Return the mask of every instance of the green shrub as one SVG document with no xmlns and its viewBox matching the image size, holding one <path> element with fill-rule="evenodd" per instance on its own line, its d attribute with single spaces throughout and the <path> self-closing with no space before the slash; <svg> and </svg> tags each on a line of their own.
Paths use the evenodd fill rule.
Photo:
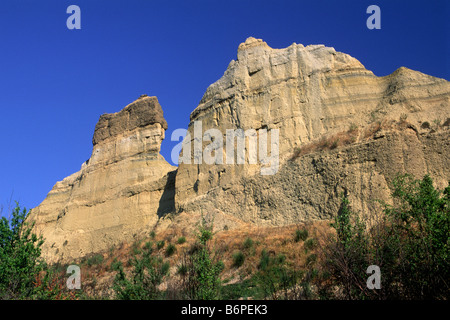
<svg viewBox="0 0 450 320">
<path fill-rule="evenodd" d="M 153 248 L 153 243 L 149 241 L 148 241 L 144 244 L 144 248 L 147 252 L 151 253 Z"/>
<path fill-rule="evenodd" d="M 65 268 L 57 264 L 53 267 L 49 267 L 41 257 L 41 247 L 44 242 L 43 238 L 36 235 L 32 232 L 34 224 L 26 220 L 29 212 L 24 208 L 22 210 L 16 201 L 16 206 L 9 214 L 10 218 L 1 217 L 0 222 L 0 300 L 27 299 L 52 300 L 57 299 L 74 299 L 80 297 L 83 293 L 79 290 L 69 292 L 65 287 L 61 287 L 61 283 L 66 279 Z"/>
<path fill-rule="evenodd" d="M 102 254 L 96 254 L 90 257 L 86 260 L 86 264 L 89 266 L 92 266 L 101 264 L 103 262 L 104 258 Z"/>
<path fill-rule="evenodd" d="M 169 275 L 170 265 L 170 263 L 168 262 L 161 262 L 160 273 L 162 276 L 166 276 Z"/>
<path fill-rule="evenodd" d="M 186 242 L 186 238 L 183 236 L 182 236 L 178 238 L 177 242 L 178 244 L 182 244 Z"/>
<path fill-rule="evenodd" d="M 185 278 L 183 291 L 187 299 L 204 300 L 214 300 L 219 298 L 220 290 L 220 274 L 224 267 L 223 263 L 218 259 L 217 255 L 213 253 L 208 245 L 213 236 L 213 223 L 207 223 L 203 216 L 198 228 L 197 234 L 197 241 L 192 247 L 190 251 L 183 256 L 183 263 L 187 269 L 187 274 Z"/>
<path fill-rule="evenodd" d="M 308 255 L 305 263 L 307 267 L 308 266 L 314 264 L 317 260 L 317 255 L 315 254 L 311 254 L 309 255 Z"/>
<path fill-rule="evenodd" d="M 264 248 L 261 252 L 261 257 L 258 265 L 258 269 L 262 270 L 266 270 L 266 269 L 268 266 L 270 261 L 270 257 L 268 253 Z"/>
<path fill-rule="evenodd" d="M 174 244 L 169 244 L 166 249 L 165 253 L 168 257 L 174 254 L 176 251 L 177 250 Z"/>
<path fill-rule="evenodd" d="M 177 269 L 177 273 L 183 276 L 187 275 L 188 271 L 188 269 L 186 265 L 184 264 L 180 264 Z"/>
<path fill-rule="evenodd" d="M 306 229 L 302 229 L 302 230 L 297 229 L 295 232 L 294 239 L 295 242 L 299 242 L 300 240 L 305 241 L 308 237 L 308 231 Z"/>
<path fill-rule="evenodd" d="M 304 246 L 305 252 L 310 252 L 308 251 L 314 249 L 317 245 L 317 240 L 313 238 L 311 238 L 307 239 L 304 243 Z"/>
<path fill-rule="evenodd" d="M 3 216 L 0 220 L 0 299 L 22 299 L 31 297 L 37 292 L 34 283 L 40 272 L 48 269 L 45 263 L 40 257 L 41 251 L 41 247 L 44 242 L 41 236 L 39 239 L 32 231 L 33 225 L 26 222 L 28 211 L 24 208 L 22 210 L 17 202 L 16 206 L 11 213 L 11 217 L 9 220 Z"/>
<path fill-rule="evenodd" d="M 249 237 L 247 237 L 244 242 L 243 244 L 243 248 L 247 250 L 252 248 L 254 243 L 252 239 Z"/>
<path fill-rule="evenodd" d="M 233 259 L 233 266 L 236 268 L 238 268 L 242 266 L 245 260 L 245 258 L 244 254 L 240 251 L 236 252 L 235 252 L 232 257 Z"/>
<path fill-rule="evenodd" d="M 110 269 L 113 271 L 118 271 L 122 266 L 122 262 L 117 260 L 117 258 L 116 258 L 111 262 Z"/>
<path fill-rule="evenodd" d="M 165 241 L 163 240 L 159 241 L 156 243 L 156 245 L 158 250 L 162 249 L 165 245 Z"/>
<path fill-rule="evenodd" d="M 275 257 L 270 257 L 266 250 L 263 250 L 261 254 L 261 259 L 258 266 L 259 270 L 256 275 L 260 296 L 257 298 L 286 299 L 300 299 L 300 293 L 297 288 L 297 284 L 301 280 L 303 273 L 298 271 L 294 268 L 289 267 L 286 262 L 285 256 L 281 254 Z"/>
<path fill-rule="evenodd" d="M 116 294 L 116 298 L 120 300 L 148 300 L 159 299 L 163 297 L 163 293 L 159 290 L 159 286 L 168 272 L 170 265 L 157 258 L 143 254 L 139 256 L 135 256 L 129 261 L 132 268 L 131 273 L 128 277 L 121 264 L 116 264 L 117 272 L 113 284 L 113 289 Z"/>
<path fill-rule="evenodd" d="M 450 293 L 448 282 L 450 278 L 450 185 L 440 192 L 434 188 L 432 179 L 427 175 L 421 180 L 415 180 L 411 175 L 402 175 L 395 178 L 392 183 L 393 206 L 382 202 L 384 215 L 370 228 L 350 209 L 348 200 L 345 196 L 342 200 L 341 208 L 332 225 L 336 230 L 336 235 L 325 248 L 324 256 L 328 258 L 324 268 L 331 276 L 333 286 L 338 286 L 343 289 L 343 299 L 450 299 Z M 366 268 L 371 265 L 379 266 L 381 271 L 381 290 L 368 290 L 366 284 L 368 276 Z"/>
</svg>

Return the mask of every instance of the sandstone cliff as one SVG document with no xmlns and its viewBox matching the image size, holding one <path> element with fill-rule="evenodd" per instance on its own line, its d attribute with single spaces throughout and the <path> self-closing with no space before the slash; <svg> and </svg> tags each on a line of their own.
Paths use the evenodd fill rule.
<svg viewBox="0 0 450 320">
<path fill-rule="evenodd" d="M 207 130 L 216 129 L 227 139 L 227 130 L 279 130 L 279 141 L 269 147 L 279 149 L 279 165 L 269 174 L 262 175 L 260 170 L 269 164 L 251 163 L 249 140 L 245 142 L 244 164 L 237 164 L 237 154 L 232 154 L 236 164 L 209 164 L 204 161 L 195 162 L 195 149 L 188 149 L 180 155 L 180 159 L 191 159 L 175 168 L 168 164 L 159 153 L 167 124 L 163 117 L 161 107 L 155 97 L 143 96 L 118 113 L 101 116 L 94 133 L 92 156 L 78 172 L 57 183 L 40 206 L 32 210 L 30 218 L 36 222 L 36 228 L 46 239 L 44 254 L 48 261 L 69 261 L 93 252 L 99 252 L 123 241 L 130 241 L 155 227 L 164 228 L 181 225 L 191 228 L 200 214 L 216 214 L 216 228 L 235 227 L 248 223 L 259 225 L 283 225 L 318 219 L 328 219 L 338 211 L 341 192 L 347 193 L 354 208 L 364 214 L 373 213 L 377 208 L 374 199 L 389 199 L 389 182 L 399 172 L 408 172 L 420 177 L 428 172 L 441 189 L 450 179 L 449 153 L 450 82 L 402 67 L 388 76 L 377 77 L 353 57 L 322 45 L 305 46 L 296 43 L 284 49 L 273 49 L 261 40 L 250 38 L 239 46 L 236 61 L 231 61 L 223 77 L 208 88 L 199 104 L 191 114 L 187 137 L 183 144 L 199 144 L 203 150 L 214 141 Z M 195 132 L 196 124 L 201 123 L 199 134 Z M 222 152 L 225 158 L 228 151 L 224 145 Z"/>
<path fill-rule="evenodd" d="M 80 171 L 55 184 L 45 200 L 31 212 L 30 219 L 36 222 L 36 230 L 46 238 L 42 253 L 49 262 L 62 261 L 69 261 L 93 252 L 106 250 L 119 243 L 132 240 L 136 236 L 155 225 L 159 217 L 173 210 L 173 187 L 169 190 L 173 180 L 171 172 L 176 168 L 167 163 L 159 153 L 167 124 L 163 117 L 163 112 L 156 97 L 143 96 L 117 113 L 102 115 L 95 129 L 93 140 L 93 150 L 91 158 L 83 164 Z"/>
<path fill-rule="evenodd" d="M 259 174 L 261 164 L 232 165 L 180 164 L 177 172 L 175 204 L 178 211 L 207 211 L 214 208 L 252 223 L 283 224 L 310 219 L 326 219 L 336 212 L 340 192 L 347 188 L 358 209 L 367 211 L 371 199 L 389 196 L 388 184 L 392 174 L 405 171 L 421 175 L 429 171 L 440 187 L 450 179 L 449 168 L 448 119 L 450 115 L 450 82 L 402 67 L 386 77 L 377 77 L 353 57 L 322 45 L 309 45 L 294 44 L 284 49 L 272 49 L 262 40 L 249 38 L 238 47 L 237 60 L 230 63 L 222 78 L 210 85 L 197 108 L 192 112 L 188 131 L 194 144 L 194 121 L 201 121 L 203 132 L 216 127 L 225 135 L 227 129 L 279 129 L 280 170 L 276 175 L 263 177 Z M 289 162 L 296 150 L 307 147 L 312 151 L 339 147 L 335 150 L 298 158 L 293 163 Z M 319 145 L 329 140 L 331 148 L 311 148 L 314 144 Z M 393 131 L 376 137 L 377 141 L 369 141 L 377 131 Z M 392 125 L 392 120 L 402 125 Z M 249 152 L 247 142 L 246 158 Z"/>
</svg>

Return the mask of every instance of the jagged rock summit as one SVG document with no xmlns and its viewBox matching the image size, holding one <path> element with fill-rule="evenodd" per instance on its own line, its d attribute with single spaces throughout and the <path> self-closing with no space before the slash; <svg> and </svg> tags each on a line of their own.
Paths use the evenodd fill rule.
<svg viewBox="0 0 450 320">
<path fill-rule="evenodd" d="M 427 172 L 441 189 L 450 179 L 450 82 L 402 67 L 388 76 L 378 77 L 364 67 L 357 59 L 326 46 L 293 44 L 284 49 L 273 49 L 262 40 L 250 37 L 238 47 L 236 60 L 231 61 L 223 76 L 208 87 L 198 106 L 191 113 L 186 142 L 193 145 L 199 141 L 195 131 L 197 121 L 201 123 L 200 141 L 207 130 L 216 129 L 226 138 L 227 130 L 279 130 L 279 168 L 271 175 L 261 175 L 262 163 L 249 164 L 249 140 L 245 141 L 245 164 L 180 163 L 178 168 L 169 165 L 159 153 L 167 125 L 156 97 L 143 96 L 117 113 L 102 115 L 95 129 L 92 156 L 78 172 L 57 183 L 40 206 L 32 210 L 30 219 L 36 221 L 36 230 L 46 238 L 43 254 L 49 262 L 70 261 L 88 254 L 105 250 L 121 242 L 130 241 L 156 227 L 163 228 L 194 224 L 193 217 L 211 214 L 216 215 L 215 225 L 218 230 L 241 226 L 245 224 L 277 226 L 330 218 L 338 212 L 342 192 L 347 194 L 354 209 L 364 214 L 370 214 L 378 210 L 374 199 L 389 200 L 390 182 L 398 172 L 408 172 L 420 178 Z M 195 153 L 192 149 L 181 153 L 193 160 Z M 212 142 L 202 140 L 202 150 Z M 224 158 L 229 150 L 223 146 Z"/>
</svg>

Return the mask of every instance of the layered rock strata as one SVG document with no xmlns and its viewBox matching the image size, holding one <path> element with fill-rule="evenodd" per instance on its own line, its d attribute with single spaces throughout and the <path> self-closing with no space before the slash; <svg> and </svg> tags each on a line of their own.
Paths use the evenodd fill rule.
<svg viewBox="0 0 450 320">
<path fill-rule="evenodd" d="M 160 105 L 156 97 L 142 96 L 118 113 L 102 115 L 96 126 L 93 138 L 93 149 L 91 158 L 83 164 L 80 171 L 55 184 L 45 200 L 30 213 L 30 220 L 36 223 L 35 227 L 38 233 L 43 235 L 45 239 L 43 251 L 44 256 L 49 262 L 62 261 L 79 258 L 91 253 L 109 249 L 116 244 L 126 241 L 131 241 L 136 236 L 154 226 L 159 217 L 173 210 L 174 175 L 170 172 L 176 168 L 167 163 L 159 153 L 167 125 Z"/>
<path fill-rule="evenodd" d="M 292 156 L 295 150 L 319 141 L 324 137 L 342 134 L 353 128 L 362 131 L 369 128 L 375 124 L 392 120 L 407 122 L 416 130 L 422 130 L 422 123 L 444 123 L 450 116 L 450 85 L 448 81 L 402 67 L 388 76 L 377 77 L 353 57 L 322 45 L 303 46 L 295 43 L 284 49 L 272 49 L 261 39 L 249 38 L 238 47 L 237 61 L 231 61 L 222 78 L 208 87 L 197 108 L 191 113 L 188 131 L 191 145 L 209 129 L 218 129 L 225 138 L 228 130 L 279 129 L 279 143 L 275 146 L 279 149 L 280 171 L 272 177 L 261 177 L 261 167 L 267 166 L 260 163 L 250 165 L 249 156 L 251 149 L 246 139 L 245 163 L 241 165 L 196 163 L 193 148 L 189 156 L 191 163 L 181 163 L 177 171 L 175 204 L 178 211 L 200 211 L 210 207 L 219 207 L 225 212 L 241 217 L 244 221 L 265 222 L 272 224 L 280 224 L 313 218 L 327 218 L 335 212 L 337 191 L 324 188 L 331 181 L 311 178 L 320 175 L 309 170 L 296 172 L 292 179 L 304 186 L 286 199 L 286 193 L 273 190 L 292 190 L 294 186 L 289 183 L 274 184 L 285 171 L 282 167 Z M 441 183 L 450 179 L 444 160 L 420 150 L 442 155 L 448 153 L 448 144 L 444 143 L 433 150 L 426 147 L 426 141 L 419 136 L 410 146 L 400 139 L 391 149 L 371 149 L 374 154 L 369 156 L 353 154 L 359 158 L 360 166 L 349 167 L 338 174 L 362 175 L 371 173 L 368 166 L 377 152 L 382 157 L 418 158 L 424 170 L 435 172 L 434 177 Z M 398 172 L 407 171 L 412 168 L 400 160 L 393 168 Z M 249 190 L 248 177 L 254 177 L 259 183 L 255 190 Z M 385 175 L 389 172 L 381 170 L 377 173 L 383 181 L 380 186 L 384 187 L 389 179 Z M 375 191 L 364 195 L 366 201 L 382 191 Z M 196 122 L 201 124 L 202 133 L 195 135 Z M 362 181 L 353 181 L 355 188 L 364 188 Z M 203 149 L 210 143 L 207 138 L 203 143 Z M 404 151 L 415 147 L 409 156 Z M 227 151 L 225 146 L 222 151 L 225 159 Z M 364 167 L 364 173 L 357 171 Z M 354 143 L 362 142 L 355 138 Z M 350 160 L 342 158 L 343 163 Z M 337 190 L 344 188 L 336 185 Z"/>
<path fill-rule="evenodd" d="M 201 215 L 216 214 L 216 228 L 238 228 L 244 225 L 284 225 L 319 219 L 329 219 L 338 211 L 341 194 L 347 194 L 354 209 L 364 214 L 376 212 L 378 208 L 375 199 L 388 200 L 390 195 L 390 183 L 397 173 L 411 173 L 420 178 L 429 173 L 439 189 L 445 187 L 450 178 L 450 82 L 402 67 L 386 77 L 377 77 L 353 57 L 322 45 L 303 46 L 295 43 L 284 49 L 272 49 L 262 40 L 250 38 L 239 46 L 236 61 L 231 61 L 222 78 L 209 86 L 199 104 L 191 114 L 178 169 L 168 164 L 159 153 L 167 125 L 156 97 L 143 96 L 117 113 L 102 115 L 95 128 L 92 155 L 79 171 L 55 185 L 41 205 L 33 209 L 29 219 L 36 222 L 36 230 L 45 237 L 44 257 L 50 262 L 61 261 L 68 262 L 88 254 L 108 249 L 121 242 L 129 242 L 157 226 L 163 228 L 185 225 L 190 231 Z M 277 164 L 261 157 L 264 147 L 267 155 L 276 156 Z M 222 156 L 222 162 L 209 160 L 207 154 Z M 264 131 L 267 135 L 266 145 L 261 143 Z M 238 144 L 240 134 L 244 140 L 243 145 Z M 243 154 L 237 148 L 243 146 Z"/>
</svg>

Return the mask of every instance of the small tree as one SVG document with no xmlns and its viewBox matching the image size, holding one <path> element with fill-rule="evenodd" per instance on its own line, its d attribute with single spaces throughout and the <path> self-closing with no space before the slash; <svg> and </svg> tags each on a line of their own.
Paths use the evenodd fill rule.
<svg viewBox="0 0 450 320">
<path fill-rule="evenodd" d="M 185 254 L 184 258 L 183 267 L 187 269 L 184 277 L 185 291 L 188 299 L 203 300 L 214 300 L 219 298 L 219 293 L 221 281 L 219 276 L 221 271 L 223 270 L 223 263 L 217 260 L 217 256 L 213 255 L 209 246 L 209 243 L 213 236 L 213 223 L 207 223 L 203 215 L 198 229 L 197 238 L 197 242 L 191 250 L 191 254 L 189 256 Z"/>
<path fill-rule="evenodd" d="M 331 275 L 332 284 L 341 289 L 341 296 L 346 299 L 450 299 L 450 185 L 442 191 L 435 189 L 431 178 L 427 175 L 421 180 L 415 180 L 411 175 L 402 175 L 394 178 L 392 196 L 394 201 L 393 205 L 384 204 L 384 214 L 376 225 L 369 227 L 351 211 L 346 196 L 342 200 L 341 209 L 332 225 L 336 231 L 336 235 L 324 248 L 323 256 L 326 260 L 325 271 Z M 377 265 L 381 271 L 381 290 L 368 290 L 366 283 L 368 276 L 366 272 L 369 265 Z"/>
<path fill-rule="evenodd" d="M 39 237 L 31 231 L 34 225 L 25 221 L 28 213 L 26 209 L 21 209 L 16 201 L 16 206 L 11 213 L 11 218 L 2 217 L 0 220 L 0 299 L 21 299 L 32 298 L 36 291 L 35 281 L 39 277 L 39 273 L 46 269 L 45 262 L 40 258 L 43 241 L 42 237 Z"/>
<path fill-rule="evenodd" d="M 162 298 L 162 293 L 159 289 L 159 286 L 168 272 L 169 267 L 168 263 L 164 263 L 161 258 L 155 257 L 146 252 L 139 255 L 135 255 L 130 262 L 133 268 L 129 276 L 125 273 L 122 264 L 115 263 L 115 267 L 117 272 L 113 285 L 113 289 L 116 294 L 116 298 L 122 300 L 153 300 Z"/>
</svg>

